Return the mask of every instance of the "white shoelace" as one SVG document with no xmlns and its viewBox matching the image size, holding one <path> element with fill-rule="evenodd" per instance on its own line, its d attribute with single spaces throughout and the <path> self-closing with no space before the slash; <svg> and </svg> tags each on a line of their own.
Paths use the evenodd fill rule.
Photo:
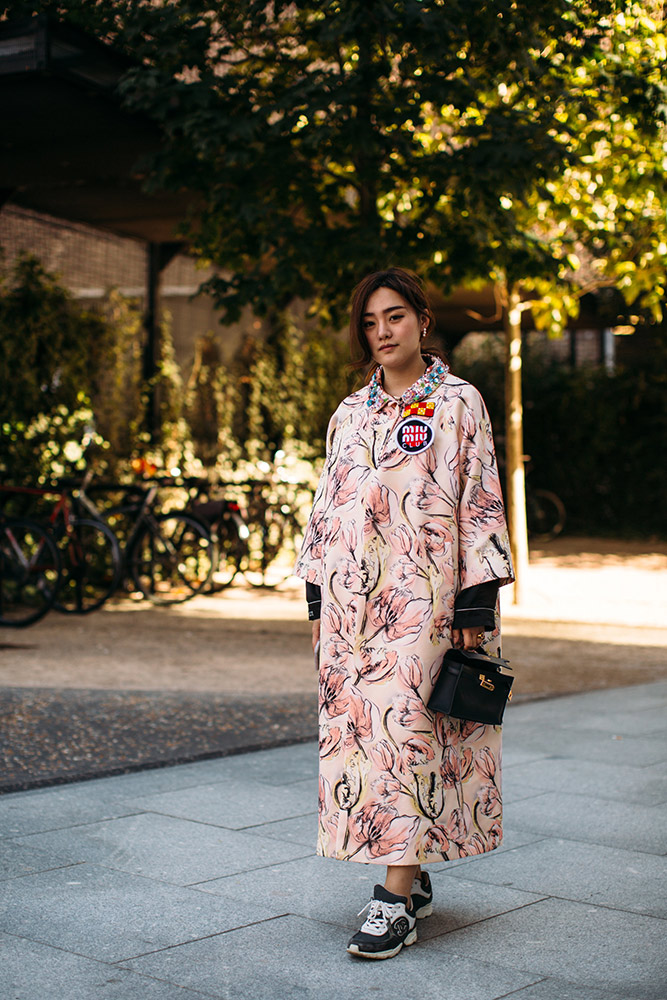
<svg viewBox="0 0 667 1000">
<path fill-rule="evenodd" d="M 361 928 L 362 931 L 375 935 L 380 935 L 386 932 L 392 917 L 400 904 L 395 904 L 387 903 L 381 900 L 371 899 L 358 914 L 360 917 L 368 908 L 369 912 L 367 917 Z"/>
</svg>

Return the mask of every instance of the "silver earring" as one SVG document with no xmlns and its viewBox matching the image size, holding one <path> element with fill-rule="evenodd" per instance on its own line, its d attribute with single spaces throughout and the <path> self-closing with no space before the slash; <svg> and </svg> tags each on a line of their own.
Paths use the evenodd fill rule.
<svg viewBox="0 0 667 1000">
<path fill-rule="evenodd" d="M 422 331 L 422 338 L 425 338 L 427 335 L 427 330 L 425 327 Z"/>
</svg>

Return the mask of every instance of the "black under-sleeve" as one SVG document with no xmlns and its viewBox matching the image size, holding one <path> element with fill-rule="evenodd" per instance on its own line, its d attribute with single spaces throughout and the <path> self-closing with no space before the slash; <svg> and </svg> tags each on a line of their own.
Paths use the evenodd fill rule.
<svg viewBox="0 0 667 1000">
<path fill-rule="evenodd" d="M 308 616 L 309 620 L 319 620 L 321 611 L 321 589 L 319 585 L 308 582 L 305 583 L 306 600 L 308 604 Z"/>
<path fill-rule="evenodd" d="M 473 586 L 460 591 L 455 600 L 455 611 L 453 623 L 453 628 L 457 629 L 479 627 L 487 631 L 492 631 L 495 627 L 495 611 L 499 587 L 499 581 L 494 580 Z"/>
</svg>

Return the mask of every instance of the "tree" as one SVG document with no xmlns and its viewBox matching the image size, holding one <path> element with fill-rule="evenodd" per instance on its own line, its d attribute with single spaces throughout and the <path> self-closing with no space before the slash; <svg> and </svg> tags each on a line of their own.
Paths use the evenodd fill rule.
<svg viewBox="0 0 667 1000">
<path fill-rule="evenodd" d="M 121 89 L 129 106 L 147 113 L 164 125 L 165 144 L 150 165 L 151 185 L 189 188 L 194 194 L 190 233 L 194 250 L 223 268 L 227 275 L 211 283 L 225 316 L 235 320 L 245 304 L 261 312 L 280 310 L 296 297 L 315 299 L 318 316 L 339 324 L 354 280 L 369 269 L 400 260 L 443 288 L 470 277 L 487 277 L 502 250 L 521 279 L 546 272 L 551 256 L 502 205 L 502 198 L 521 202 L 561 169 L 565 147 L 562 134 L 553 130 L 553 104 L 567 89 L 574 63 L 599 43 L 599 2 L 556 0 L 548 5 L 502 0 L 366 0 L 312 0 L 308 2 L 211 0 L 95 4 L 47 2 L 6 4 L 5 12 L 52 11 L 101 34 L 138 58 L 138 66 L 128 74 Z"/>
<path fill-rule="evenodd" d="M 577 304 L 577 246 L 587 251 L 596 279 L 613 280 L 632 262 L 628 242 L 643 224 L 631 203 L 617 234 L 595 233 L 597 202 L 589 192 L 586 157 L 595 156 L 613 114 L 630 119 L 652 165 L 661 110 L 660 44 L 653 45 L 648 6 L 621 0 L 554 0 L 549 5 L 517 0 L 327 0 L 305 2 L 220 0 L 215 5 L 198 0 L 119 2 L 92 5 L 76 3 L 11 4 L 6 10 L 47 10 L 66 15 L 131 52 L 140 62 L 122 84 L 127 105 L 147 113 L 162 124 L 166 143 L 147 169 L 150 185 L 192 189 L 193 208 L 188 230 L 193 250 L 223 270 L 209 285 L 225 317 L 235 320 L 246 305 L 273 318 L 279 336 L 282 310 L 295 298 L 309 299 L 320 322 L 339 326 L 352 285 L 365 271 L 396 262 L 413 268 L 444 291 L 471 280 L 496 282 L 505 305 L 512 440 L 508 465 L 509 511 L 515 553 L 525 560 L 520 397 L 520 313 L 532 295 L 537 321 L 552 326 Z M 614 141 L 598 189 L 621 181 L 612 163 L 618 144 Z M 622 140 L 629 181 L 635 171 L 637 147 Z"/>
</svg>

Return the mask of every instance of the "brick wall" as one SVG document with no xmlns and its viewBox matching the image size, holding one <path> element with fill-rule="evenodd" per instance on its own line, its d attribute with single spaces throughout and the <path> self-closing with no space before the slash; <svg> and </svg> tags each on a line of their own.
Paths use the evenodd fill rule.
<svg viewBox="0 0 667 1000">
<path fill-rule="evenodd" d="M 124 294 L 143 301 L 145 297 L 148 256 L 146 243 L 138 240 L 120 237 L 83 224 L 60 219 L 6 204 L 0 212 L 0 243 L 3 269 L 11 267 L 18 254 L 29 253 L 38 257 L 47 271 L 55 273 L 76 298 L 92 306 L 101 301 L 109 287 L 117 287 Z M 211 271 L 197 268 L 194 260 L 185 255 L 177 255 L 162 273 L 160 303 L 172 318 L 172 336 L 177 357 L 186 375 L 190 369 L 198 337 L 210 331 L 218 342 L 222 359 L 229 360 L 236 351 L 246 328 L 257 335 L 258 329 L 250 315 L 234 327 L 222 327 L 212 301 L 208 296 L 193 297 L 201 283 L 210 275 Z"/>
</svg>

